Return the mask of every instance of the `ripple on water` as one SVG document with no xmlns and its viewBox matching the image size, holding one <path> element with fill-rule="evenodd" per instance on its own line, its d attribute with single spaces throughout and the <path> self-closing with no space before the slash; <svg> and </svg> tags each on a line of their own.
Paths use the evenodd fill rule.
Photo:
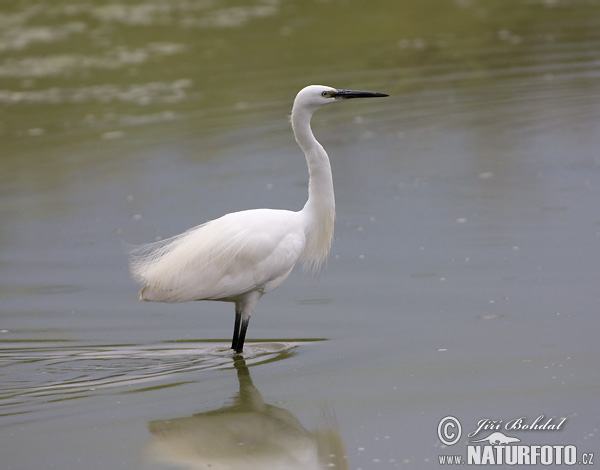
<svg viewBox="0 0 600 470">
<path fill-rule="evenodd" d="M 4 349 L 0 354 L 0 416 L 8 416 L 36 411 L 45 403 L 80 398 L 101 393 L 133 393 L 155 388 L 160 388 L 175 382 L 179 384 L 197 380 L 197 373 L 190 377 L 186 374 L 205 370 L 232 369 L 235 354 L 225 342 L 203 342 L 199 343 L 173 343 L 153 345 L 125 345 L 95 346 L 75 348 L 69 347 L 40 347 Z M 293 350 L 300 342 L 274 342 L 246 343 L 244 358 L 249 366 L 284 359 L 293 355 Z"/>
</svg>

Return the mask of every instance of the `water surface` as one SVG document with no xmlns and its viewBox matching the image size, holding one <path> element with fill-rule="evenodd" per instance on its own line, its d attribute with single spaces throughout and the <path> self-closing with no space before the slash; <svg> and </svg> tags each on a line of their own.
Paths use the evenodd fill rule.
<svg viewBox="0 0 600 470">
<path fill-rule="evenodd" d="M 382 1 L 371 2 L 213 1 L 61 2 L 9 2 L 0 7 L 0 262 L 2 266 L 0 325 L 0 450 L 4 469 L 62 468 L 239 468 L 239 458 L 258 468 L 432 468 L 442 453 L 464 454 L 466 438 L 451 449 L 443 447 L 436 434 L 440 418 L 454 414 L 468 431 L 481 419 L 567 417 L 566 428 L 559 432 L 515 433 L 524 443 L 576 445 L 581 453 L 598 449 L 600 375 L 598 366 L 600 211 L 600 80 L 600 4 L 596 1 Z M 310 83 L 390 93 L 385 100 L 350 102 L 320 110 L 313 120 L 314 131 L 331 156 L 337 203 L 336 234 L 326 274 L 315 280 L 297 269 L 282 287 L 262 299 L 249 327 L 244 365 L 227 350 L 234 318 L 232 305 L 219 303 L 151 304 L 137 302 L 137 286 L 128 278 L 125 245 L 155 241 L 231 211 L 262 207 L 301 209 L 306 197 L 307 173 L 304 158 L 293 139 L 287 118 L 295 92 Z"/>
</svg>

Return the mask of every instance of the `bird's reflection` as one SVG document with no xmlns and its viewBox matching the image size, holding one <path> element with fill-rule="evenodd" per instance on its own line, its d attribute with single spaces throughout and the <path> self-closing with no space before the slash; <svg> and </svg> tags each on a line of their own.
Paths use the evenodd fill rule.
<svg viewBox="0 0 600 470">
<path fill-rule="evenodd" d="M 234 398 L 234 403 L 216 410 L 176 419 L 149 422 L 149 429 L 153 436 L 147 448 L 147 455 L 150 460 L 189 469 L 262 469 L 313 469 L 348 468 L 343 441 L 333 418 L 326 415 L 326 425 L 312 432 L 305 429 L 291 413 L 281 408 L 266 404 L 258 390 L 254 385 L 244 359 L 239 355 L 234 362 L 239 381 L 240 391 Z"/>
</svg>

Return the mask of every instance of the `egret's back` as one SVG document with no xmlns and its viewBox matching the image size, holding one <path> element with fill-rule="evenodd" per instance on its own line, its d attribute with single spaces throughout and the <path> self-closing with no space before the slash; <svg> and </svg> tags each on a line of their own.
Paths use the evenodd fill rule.
<svg viewBox="0 0 600 470">
<path fill-rule="evenodd" d="M 228 214 L 220 218 L 194 228 L 180 235 L 166 240 L 137 247 L 131 253 L 131 271 L 134 277 L 145 285 L 140 292 L 141 300 L 164 302 L 180 302 L 192 300 L 234 300 L 251 291 L 266 292 L 276 287 L 286 278 L 304 249 L 305 239 L 299 212 L 259 209 Z"/>
</svg>

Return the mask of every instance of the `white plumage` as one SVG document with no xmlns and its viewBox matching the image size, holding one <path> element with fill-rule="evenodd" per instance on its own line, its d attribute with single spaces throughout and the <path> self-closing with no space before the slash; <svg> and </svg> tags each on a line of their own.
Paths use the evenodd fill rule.
<svg viewBox="0 0 600 470">
<path fill-rule="evenodd" d="M 182 234 L 166 240 L 143 246 L 136 250 L 132 263 L 132 272 L 137 280 L 146 284 L 141 293 L 141 301 L 180 302 L 196 300 L 218 300 L 235 301 L 237 297 L 251 291 L 258 290 L 264 293 L 278 286 L 287 276 L 303 251 L 306 238 L 302 226 L 300 213 L 280 210 L 258 209 L 229 214 L 194 228 Z"/>
<path fill-rule="evenodd" d="M 160 302 L 180 302 L 196 300 L 214 300 L 234 302 L 236 315 L 232 349 L 242 352 L 248 322 L 256 303 L 263 294 L 277 288 L 287 277 L 298 260 L 319 271 L 325 263 L 331 244 L 334 228 L 335 206 L 331 169 L 327 153 L 314 137 L 310 125 L 312 114 L 323 104 L 349 98 L 388 96 L 380 93 L 342 90 L 312 84 L 300 91 L 295 99 L 291 117 L 295 138 L 305 154 L 309 170 L 309 198 L 301 211 L 259 209 L 231 213 L 196 227 L 169 239 L 137 247 L 131 250 L 130 270 L 134 278 L 145 286 L 140 291 L 140 300 Z"/>
</svg>

